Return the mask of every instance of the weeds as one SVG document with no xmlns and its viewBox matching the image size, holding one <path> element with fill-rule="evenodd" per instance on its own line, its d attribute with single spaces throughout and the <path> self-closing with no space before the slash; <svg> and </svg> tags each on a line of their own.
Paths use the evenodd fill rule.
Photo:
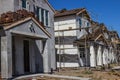
<svg viewBox="0 0 120 80">
<path fill-rule="evenodd" d="M 84 74 L 93 74 L 93 72 L 89 70 L 81 72 Z"/>
</svg>

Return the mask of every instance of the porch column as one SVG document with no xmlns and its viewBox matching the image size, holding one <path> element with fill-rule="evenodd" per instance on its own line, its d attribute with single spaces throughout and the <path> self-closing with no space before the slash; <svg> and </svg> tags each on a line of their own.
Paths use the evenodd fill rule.
<svg viewBox="0 0 120 80">
<path fill-rule="evenodd" d="M 113 64 L 115 62 L 115 58 L 114 54 L 115 54 L 113 50 L 115 49 L 113 47 L 112 52 L 112 60 L 111 60 Z"/>
<path fill-rule="evenodd" d="M 101 46 L 98 47 L 97 56 L 97 65 L 100 66 L 102 65 L 102 51 Z"/>
<path fill-rule="evenodd" d="M 109 57 L 108 56 L 109 59 L 109 63 L 113 62 L 112 61 L 112 48 L 110 46 L 109 51 L 109 55 L 108 53 Z"/>
<path fill-rule="evenodd" d="M 109 52 L 108 47 L 106 53 L 106 57 L 107 61 L 106 59 L 108 65 L 109 61 Z"/>
<path fill-rule="evenodd" d="M 106 48 L 104 48 L 103 55 L 103 63 L 104 65 L 108 64 L 108 49 Z"/>
<path fill-rule="evenodd" d="M 96 67 L 95 55 L 94 44 L 90 44 L 90 67 Z"/>
<path fill-rule="evenodd" d="M 50 63 L 49 59 L 50 55 L 49 57 L 49 52 L 50 48 L 49 50 L 50 45 L 48 48 L 49 43 L 48 45 L 48 41 L 45 42 L 44 40 L 44 46 L 45 44 L 43 54 L 43 61 L 44 69 L 44 73 L 48 73 L 52 70 L 49 68 L 51 68 L 49 64 L 50 64 L 49 61 Z"/>
<path fill-rule="evenodd" d="M 1 77 L 4 79 L 12 78 L 12 44 L 11 46 L 12 42 L 11 34 L 10 33 L 6 36 L 1 37 Z"/>
</svg>

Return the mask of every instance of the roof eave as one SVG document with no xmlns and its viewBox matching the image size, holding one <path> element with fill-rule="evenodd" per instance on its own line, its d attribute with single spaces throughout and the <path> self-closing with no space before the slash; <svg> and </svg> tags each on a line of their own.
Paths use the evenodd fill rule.
<svg viewBox="0 0 120 80">
<path fill-rule="evenodd" d="M 48 5 L 52 10 L 55 14 L 55 10 L 49 2 L 48 0 L 45 0 Z"/>
<path fill-rule="evenodd" d="M 89 14 L 85 8 L 84 9 L 80 11 L 77 13 L 76 14 L 76 15 L 80 15 L 81 13 L 86 12 L 90 20 L 91 18 Z"/>
</svg>

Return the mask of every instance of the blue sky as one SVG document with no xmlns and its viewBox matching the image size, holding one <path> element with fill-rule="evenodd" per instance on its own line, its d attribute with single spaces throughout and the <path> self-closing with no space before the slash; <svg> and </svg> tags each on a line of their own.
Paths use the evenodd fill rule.
<svg viewBox="0 0 120 80">
<path fill-rule="evenodd" d="M 64 8 L 69 9 L 79 8 L 84 7 L 88 10 L 90 15 L 91 15 L 92 19 L 97 21 L 101 23 L 104 23 L 108 28 L 109 29 L 113 30 L 117 30 L 117 31 L 120 35 L 120 0 L 49 0 L 49 1 L 53 7 L 57 10 L 60 10 Z"/>
</svg>

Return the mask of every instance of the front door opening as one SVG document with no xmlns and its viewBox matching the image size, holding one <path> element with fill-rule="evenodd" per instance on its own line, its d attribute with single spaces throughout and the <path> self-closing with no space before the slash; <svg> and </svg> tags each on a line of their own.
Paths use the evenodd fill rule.
<svg viewBox="0 0 120 80">
<path fill-rule="evenodd" d="M 24 40 L 23 45 L 24 43 L 24 71 L 25 73 L 29 73 L 30 71 L 30 61 L 29 48 L 29 40 Z"/>
<path fill-rule="evenodd" d="M 16 72 L 15 73 L 16 69 L 15 64 L 16 63 L 15 60 L 16 62 L 15 55 L 15 39 L 14 38 L 16 37 L 12 36 L 12 69 L 13 71 L 12 75 L 15 76 Z"/>
</svg>

